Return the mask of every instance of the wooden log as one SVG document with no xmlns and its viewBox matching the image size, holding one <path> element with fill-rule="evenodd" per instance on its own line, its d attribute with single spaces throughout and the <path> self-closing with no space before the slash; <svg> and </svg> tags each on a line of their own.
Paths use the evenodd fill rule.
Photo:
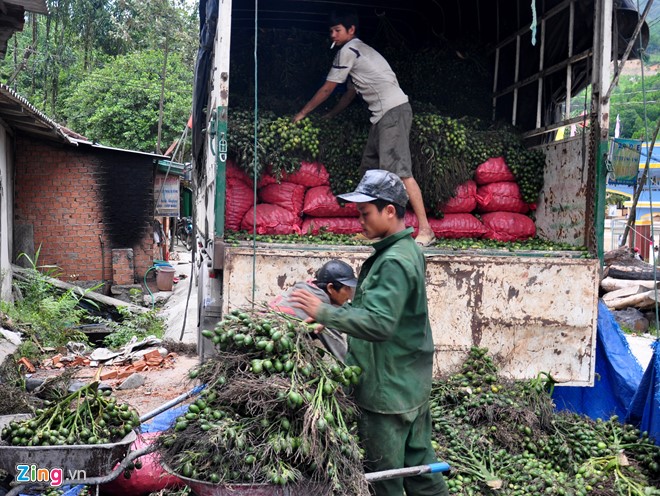
<svg viewBox="0 0 660 496">
<path fill-rule="evenodd" d="M 639 285 L 632 285 L 612 291 L 605 294 L 602 298 L 605 303 L 616 300 L 616 299 L 634 295 L 648 291 L 649 289 Z"/>
<path fill-rule="evenodd" d="M 654 270 L 653 266 L 645 263 L 646 267 L 634 266 L 628 266 L 612 265 L 607 268 L 607 276 L 619 279 L 638 280 L 651 280 L 660 277 L 660 271 L 654 274 Z"/>
<path fill-rule="evenodd" d="M 640 280 L 618 279 L 611 277 L 606 277 L 601 281 L 600 285 L 603 290 L 607 292 L 614 291 L 624 288 L 633 286 L 634 287 L 640 286 L 649 289 L 654 289 L 657 283 L 652 280 Z"/>
<path fill-rule="evenodd" d="M 646 308 L 653 306 L 656 302 L 655 298 L 656 290 L 652 290 L 645 292 L 613 300 L 605 303 L 610 309 L 617 310 L 629 307 Z"/>
<path fill-rule="evenodd" d="M 53 286 L 66 291 L 73 289 L 86 298 L 108 306 L 121 307 L 125 307 L 133 312 L 140 313 L 144 313 L 148 311 L 148 309 L 137 305 L 91 291 L 85 289 L 75 285 L 53 278 L 47 276 L 43 276 L 46 281 Z M 15 277 L 25 280 L 27 271 L 29 270 L 12 264 L 12 270 Z"/>
</svg>

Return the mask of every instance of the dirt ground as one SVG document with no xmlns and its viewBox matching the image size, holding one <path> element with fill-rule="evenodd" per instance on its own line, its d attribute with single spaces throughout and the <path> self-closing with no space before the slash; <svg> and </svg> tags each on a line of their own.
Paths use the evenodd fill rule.
<svg viewBox="0 0 660 496">
<path fill-rule="evenodd" d="M 173 358 L 167 358 L 161 366 L 148 368 L 138 372 L 145 380 L 144 384 L 134 389 L 121 390 L 116 388 L 126 379 L 102 379 L 103 383 L 111 386 L 118 401 L 127 403 L 134 407 L 141 416 L 159 407 L 174 398 L 192 389 L 197 383 L 188 379 L 188 371 L 199 364 L 199 359 L 196 353 L 197 323 L 197 287 L 191 291 L 193 298 L 189 298 L 188 289 L 192 280 L 190 276 L 191 254 L 181 246 L 175 246 L 175 253 L 170 262 L 177 270 L 176 275 L 177 281 L 171 292 L 156 292 L 155 280 L 152 289 L 155 294 L 164 296 L 167 300 L 158 313 L 164 319 L 166 328 L 163 345 L 169 352 L 173 353 Z M 74 378 L 86 382 L 93 380 L 99 371 L 99 367 L 83 366 L 76 371 Z M 45 378 L 60 374 L 66 369 L 38 368 L 32 377 Z M 120 366 L 104 366 L 101 372 L 105 374 L 114 370 L 121 371 L 131 364 Z M 185 332 L 180 331 L 185 322 Z M 186 313 L 186 303 L 189 308 Z M 184 314 L 187 318 L 184 322 Z"/>
<path fill-rule="evenodd" d="M 144 385 L 134 389 L 121 390 L 116 388 L 123 380 L 106 381 L 113 389 L 113 394 L 119 402 L 124 402 L 134 407 L 140 415 L 150 412 L 172 399 L 192 389 L 196 384 L 188 378 L 188 371 L 199 364 L 198 356 L 177 355 L 171 364 L 165 367 L 155 368 L 139 372 L 145 379 Z M 92 380 L 97 368 L 85 367 L 75 376 L 86 381 Z M 110 370 L 110 366 L 103 369 Z"/>
<path fill-rule="evenodd" d="M 170 400 L 194 388 L 196 383 L 188 378 L 188 371 L 199 364 L 199 358 L 195 355 L 176 354 L 173 358 L 167 358 L 165 366 L 149 368 L 138 372 L 144 379 L 144 384 L 136 388 L 123 390 L 117 388 L 125 379 L 117 379 L 103 380 L 102 383 L 111 386 L 113 390 L 113 394 L 119 402 L 127 403 L 135 408 L 141 416 L 156 409 Z M 88 366 L 78 367 L 73 376 L 72 381 L 78 380 L 87 383 L 94 380 L 100 368 Z M 51 378 L 64 372 L 64 369 L 38 368 L 30 377 L 40 379 Z M 114 370 L 120 371 L 129 365 L 122 366 L 104 366 L 100 373 L 107 373 Z"/>
</svg>

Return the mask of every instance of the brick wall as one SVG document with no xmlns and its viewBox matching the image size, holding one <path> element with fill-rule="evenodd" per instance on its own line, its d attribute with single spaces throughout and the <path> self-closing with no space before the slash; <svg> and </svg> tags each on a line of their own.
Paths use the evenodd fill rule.
<svg viewBox="0 0 660 496">
<path fill-rule="evenodd" d="M 153 166 L 151 157 L 132 153 L 94 149 L 88 146 L 59 145 L 35 138 L 19 136 L 16 143 L 15 200 L 14 221 L 16 225 L 32 225 L 35 249 L 42 245 L 38 263 L 58 266 L 62 272 L 60 279 L 67 281 L 113 281 L 112 250 L 132 248 L 134 253 L 135 277 L 139 282 L 152 263 L 153 241 L 152 229 L 153 209 Z"/>
<path fill-rule="evenodd" d="M 129 285 L 134 283 L 135 271 L 133 250 L 129 248 L 127 249 L 112 249 L 112 256 L 113 278 L 112 276 L 113 285 Z"/>
</svg>

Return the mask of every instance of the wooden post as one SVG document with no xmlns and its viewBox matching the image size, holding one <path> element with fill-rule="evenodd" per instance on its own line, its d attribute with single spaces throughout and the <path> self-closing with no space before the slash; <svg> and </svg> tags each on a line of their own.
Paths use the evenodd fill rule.
<svg viewBox="0 0 660 496">
<path fill-rule="evenodd" d="M 169 230 L 169 217 L 163 217 L 163 223 L 162 221 L 164 235 L 161 244 L 162 260 L 167 261 L 169 260 L 168 242 L 169 240 L 168 236 Z"/>
</svg>

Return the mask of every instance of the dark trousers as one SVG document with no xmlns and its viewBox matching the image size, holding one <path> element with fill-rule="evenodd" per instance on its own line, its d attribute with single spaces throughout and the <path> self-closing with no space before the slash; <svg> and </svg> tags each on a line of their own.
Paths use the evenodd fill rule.
<svg viewBox="0 0 660 496">
<path fill-rule="evenodd" d="M 380 414 L 364 410 L 358 424 L 359 435 L 366 452 L 365 468 L 368 473 L 391 469 L 430 464 L 438 461 L 431 443 L 431 418 L 428 403 L 418 409 L 404 414 Z M 405 488 L 406 496 L 448 496 L 448 488 L 441 473 L 436 473 L 404 478 L 399 478 L 372 483 L 372 492 L 377 496 L 402 496 Z"/>
</svg>

